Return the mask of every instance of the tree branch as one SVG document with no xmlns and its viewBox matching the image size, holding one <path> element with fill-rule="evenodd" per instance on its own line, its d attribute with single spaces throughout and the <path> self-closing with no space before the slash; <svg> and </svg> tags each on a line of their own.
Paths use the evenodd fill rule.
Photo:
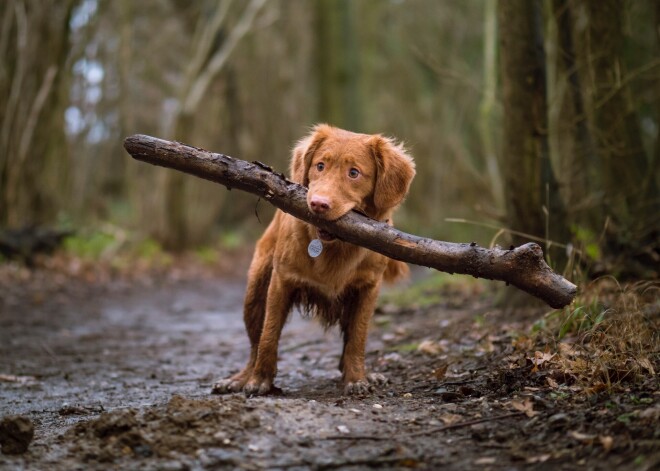
<svg viewBox="0 0 660 471">
<path fill-rule="evenodd" d="M 266 0 L 252 0 L 245 9 L 239 21 L 232 29 L 229 35 L 222 46 L 209 61 L 202 73 L 196 78 L 182 106 L 184 113 L 191 113 L 197 109 L 198 105 L 212 80 L 224 66 L 234 49 L 240 41 L 250 30 L 257 14 L 265 4 Z"/>
<path fill-rule="evenodd" d="M 285 176 L 258 162 L 251 163 L 176 142 L 168 141 L 144 135 L 134 135 L 125 140 L 124 147 L 136 159 L 159 166 L 171 168 L 260 196 L 283 211 L 315 226 L 328 231 L 344 241 L 359 245 L 397 260 L 433 268 L 444 272 L 466 274 L 481 278 L 504 281 L 544 301 L 555 309 L 569 305 L 577 293 L 577 286 L 552 271 L 544 260 L 541 247 L 532 242 L 510 250 L 499 248 L 488 249 L 472 244 L 449 243 L 416 236 L 402 232 L 382 222 L 376 221 L 353 211 L 334 221 L 320 219 L 309 211 L 306 201 L 307 188 L 287 180 Z"/>
</svg>

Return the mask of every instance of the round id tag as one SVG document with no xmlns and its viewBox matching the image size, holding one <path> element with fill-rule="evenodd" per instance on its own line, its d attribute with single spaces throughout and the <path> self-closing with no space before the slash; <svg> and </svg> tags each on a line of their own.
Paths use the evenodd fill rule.
<svg viewBox="0 0 660 471">
<path fill-rule="evenodd" d="M 313 239 L 308 246 L 308 253 L 311 257 L 315 258 L 319 256 L 321 253 L 323 249 L 323 245 L 320 239 Z"/>
</svg>

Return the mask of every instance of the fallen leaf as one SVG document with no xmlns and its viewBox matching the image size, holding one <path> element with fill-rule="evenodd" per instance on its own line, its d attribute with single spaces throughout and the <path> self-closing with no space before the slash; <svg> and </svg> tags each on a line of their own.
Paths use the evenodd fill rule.
<svg viewBox="0 0 660 471">
<path fill-rule="evenodd" d="M 494 457 L 483 457 L 476 459 L 474 462 L 475 465 L 487 465 L 496 463 L 496 458 Z"/>
<path fill-rule="evenodd" d="M 550 454 L 541 454 L 543 455 L 539 455 L 526 458 L 526 463 L 529 464 L 542 463 L 548 460 L 551 456 Z"/>
<path fill-rule="evenodd" d="M 442 347 L 437 343 L 431 340 L 423 340 L 417 348 L 417 351 L 424 354 L 433 356 L 442 353 Z"/>
<path fill-rule="evenodd" d="M 579 356 L 580 352 L 576 349 L 575 349 L 573 345 L 566 343 L 560 343 L 558 346 L 560 354 L 563 356 L 568 357 L 572 357 Z"/>
<path fill-rule="evenodd" d="M 512 342 L 514 348 L 521 351 L 527 351 L 532 349 L 534 345 L 534 341 L 530 338 L 525 336 L 521 336 L 516 339 Z"/>
<path fill-rule="evenodd" d="M 613 445 L 613 437 L 611 436 L 599 436 L 599 440 L 605 451 L 608 452 L 612 449 Z"/>
<path fill-rule="evenodd" d="M 595 435 L 587 434 L 576 431 L 570 431 L 569 433 L 568 431 L 568 436 L 583 443 L 584 444 L 589 444 L 593 443 L 596 437 Z"/>
<path fill-rule="evenodd" d="M 548 362 L 553 359 L 556 355 L 556 353 L 551 354 L 547 352 L 536 351 L 533 357 L 528 357 L 528 360 L 530 360 L 534 366 L 532 372 L 538 371 L 538 367 L 542 366 L 544 363 Z"/>
<path fill-rule="evenodd" d="M 441 380 L 445 377 L 449 365 L 446 363 L 438 367 L 433 371 L 433 376 L 434 376 L 436 380 Z"/>
<path fill-rule="evenodd" d="M 651 407 L 639 412 L 639 417 L 643 419 L 649 419 L 656 420 L 660 419 L 660 407 Z"/>
<path fill-rule="evenodd" d="M 558 384 L 555 380 L 548 376 L 547 378 L 546 376 L 546 380 L 549 386 L 554 389 L 558 388 L 559 385 Z"/>
<path fill-rule="evenodd" d="M 347 426 L 343 425 L 339 425 L 338 427 L 337 425 L 337 429 L 340 433 L 345 434 L 351 433 Z"/>
<path fill-rule="evenodd" d="M 512 400 L 510 404 L 515 409 L 521 412 L 524 412 L 529 418 L 533 417 L 539 413 L 533 410 L 533 403 L 530 398 L 526 398 L 522 401 L 518 400 Z"/>
<path fill-rule="evenodd" d="M 590 395 L 599 393 L 603 391 L 607 390 L 607 385 L 599 382 L 590 387 L 584 389 L 583 391 L 586 395 Z"/>
<path fill-rule="evenodd" d="M 24 385 L 29 385 L 37 382 L 36 378 L 32 376 L 20 376 L 4 374 L 0 374 L 0 382 L 11 382 L 18 383 Z"/>
<path fill-rule="evenodd" d="M 404 458 L 398 462 L 399 465 L 406 468 L 416 468 L 420 465 L 419 461 L 413 458 Z"/>
<path fill-rule="evenodd" d="M 462 419 L 462 415 L 448 413 L 443 415 L 439 417 L 442 422 L 446 425 L 451 425 L 458 422 Z"/>
<path fill-rule="evenodd" d="M 638 364 L 644 369 L 648 371 L 650 375 L 655 375 L 655 372 L 653 366 L 648 358 L 640 358 L 642 359 L 637 359 Z"/>
</svg>

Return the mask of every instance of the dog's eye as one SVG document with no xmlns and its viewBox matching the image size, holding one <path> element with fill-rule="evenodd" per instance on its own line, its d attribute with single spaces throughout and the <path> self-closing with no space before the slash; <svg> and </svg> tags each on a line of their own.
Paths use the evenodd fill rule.
<svg viewBox="0 0 660 471">
<path fill-rule="evenodd" d="M 323 162 L 318 162 L 316 166 L 317 170 L 320 172 L 324 170 L 325 166 Z"/>
<path fill-rule="evenodd" d="M 359 170 L 355 168 L 351 168 L 348 173 L 349 177 L 353 179 L 357 178 L 360 174 Z"/>
</svg>

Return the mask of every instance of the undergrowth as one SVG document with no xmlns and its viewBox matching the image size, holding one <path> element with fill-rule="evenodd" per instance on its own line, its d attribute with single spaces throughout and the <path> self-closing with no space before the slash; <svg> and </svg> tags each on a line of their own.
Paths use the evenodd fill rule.
<svg viewBox="0 0 660 471">
<path fill-rule="evenodd" d="M 539 372 L 549 388 L 560 394 L 614 392 L 655 380 L 660 366 L 660 281 L 646 281 L 622 285 L 612 277 L 604 277 L 597 280 L 580 284 L 580 293 L 571 305 L 548 313 L 532 324 L 521 319 L 529 318 L 539 308 L 530 306 L 517 321 L 498 309 L 496 317 L 489 315 L 486 323 L 480 315 L 475 316 L 472 335 L 487 339 L 490 333 L 507 329 L 513 351 L 505 360 L 510 368 L 530 367 L 532 373 Z M 479 310 L 493 303 L 480 295 L 491 292 L 476 280 L 442 274 L 437 274 L 405 289 L 398 289 L 384 294 L 381 303 L 383 312 L 387 312 L 386 306 L 391 305 L 400 310 L 465 308 Z M 405 353 L 419 350 L 418 339 L 407 338 L 406 342 L 390 347 L 390 351 Z"/>
<path fill-rule="evenodd" d="M 434 272 L 433 274 L 409 286 L 391 288 L 383 292 L 380 298 L 380 305 L 390 305 L 398 308 L 415 309 L 424 308 L 445 303 L 454 303 L 458 300 L 462 300 L 469 297 L 473 298 L 482 294 L 484 290 L 484 282 L 467 275 L 452 275 L 440 272 Z"/>
<path fill-rule="evenodd" d="M 20 260 L 0 260 L 0 280 L 24 279 L 34 270 L 41 270 L 83 279 L 90 281 L 104 281 L 114 277 L 130 279 L 164 275 L 183 276 L 199 274 L 206 275 L 231 274 L 248 263 L 243 259 L 251 250 L 251 240 L 240 232 L 229 232 L 220 234 L 215 243 L 196 247 L 177 253 L 167 251 L 157 240 L 108 223 L 93 228 L 81 229 L 64 239 L 60 247 L 52 254 L 34 254 L 32 266 L 28 266 Z"/>
<path fill-rule="evenodd" d="M 534 365 L 540 368 L 556 369 L 587 389 L 587 392 L 599 392 L 654 378 L 660 366 L 660 295 L 660 281 L 644 281 L 621 286 L 614 278 L 604 277 L 586 285 L 572 305 L 561 310 L 552 312 L 534 326 L 533 330 L 538 334 L 535 342 L 537 346 L 545 344 L 544 351 L 546 361 Z"/>
</svg>

